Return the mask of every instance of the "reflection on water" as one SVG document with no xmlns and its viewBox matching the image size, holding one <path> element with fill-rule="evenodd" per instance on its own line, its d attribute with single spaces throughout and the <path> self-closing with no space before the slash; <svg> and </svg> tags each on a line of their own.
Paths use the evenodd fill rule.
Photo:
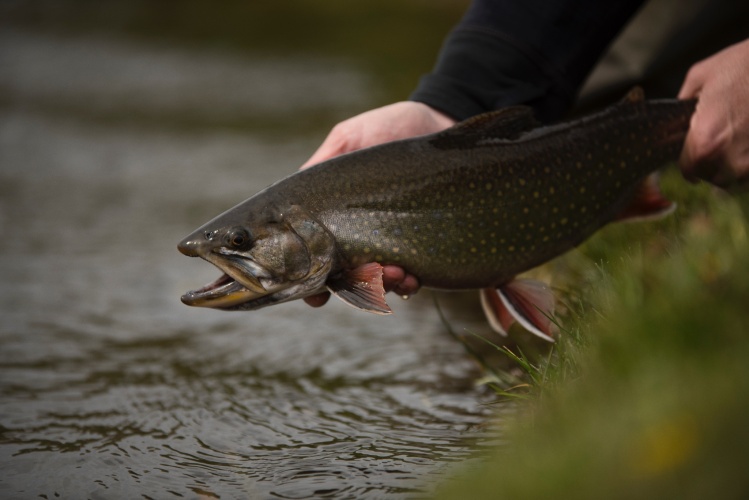
<svg viewBox="0 0 749 500">
<path fill-rule="evenodd" d="M 321 106 L 366 104 L 367 80 L 347 67 L 326 65 L 328 72 L 310 72 L 308 65 L 269 60 L 260 61 L 184 52 L 100 39 L 55 40 L 43 35 L 5 31 L 0 37 L 0 105 L 0 392 L 0 492 L 3 498 L 162 498 L 275 497 L 402 498 L 415 491 L 428 491 L 451 462 L 462 461 L 484 438 L 480 429 L 490 411 L 482 404 L 492 397 L 475 388 L 475 366 L 445 333 L 428 298 L 395 305 L 397 315 L 386 318 L 360 313 L 335 302 L 318 311 L 295 302 L 251 313 L 230 314 L 184 307 L 179 301 L 180 294 L 217 276 L 211 265 L 178 255 L 175 244 L 197 225 L 300 165 L 315 144 L 286 135 L 273 145 L 250 134 L 218 128 L 171 127 L 153 117 L 193 116 L 209 122 L 251 113 L 256 106 L 283 115 L 301 88 L 329 88 L 346 83 L 328 103 L 321 92 Z M 117 120 L 117 114 L 128 112 L 138 120 Z M 261 94 L 260 87 L 283 98 Z M 232 92 L 246 81 L 249 89 Z M 143 81 L 131 73 L 150 75 Z"/>
</svg>

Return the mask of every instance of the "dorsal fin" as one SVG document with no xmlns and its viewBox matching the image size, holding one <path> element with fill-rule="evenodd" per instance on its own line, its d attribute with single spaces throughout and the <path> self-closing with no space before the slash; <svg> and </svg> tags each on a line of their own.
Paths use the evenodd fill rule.
<svg viewBox="0 0 749 500">
<path fill-rule="evenodd" d="M 483 141 L 502 140 L 509 141 L 517 139 L 524 133 L 538 127 L 539 123 L 535 120 L 532 109 L 526 106 L 514 106 L 478 115 L 461 122 L 435 136 L 431 142 L 434 146 L 443 149 L 460 149 L 475 146 Z"/>
<path fill-rule="evenodd" d="M 639 103 L 645 101 L 644 91 L 641 86 L 636 86 L 629 90 L 629 91 L 621 101 L 623 103 Z"/>
</svg>

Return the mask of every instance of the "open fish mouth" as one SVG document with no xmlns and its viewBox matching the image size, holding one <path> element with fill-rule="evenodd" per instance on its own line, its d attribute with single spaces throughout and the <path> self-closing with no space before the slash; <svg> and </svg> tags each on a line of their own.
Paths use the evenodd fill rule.
<svg viewBox="0 0 749 500">
<path fill-rule="evenodd" d="M 275 283 L 270 274 L 262 267 L 251 260 L 233 255 L 224 255 L 210 254 L 203 258 L 213 264 L 222 271 L 222 276 L 198 289 L 186 292 L 181 298 L 182 303 L 190 306 L 229 309 L 262 297 L 272 292 Z"/>
<path fill-rule="evenodd" d="M 218 279 L 196 290 L 190 291 L 181 296 L 181 300 L 184 304 L 192 306 L 201 307 L 228 308 L 244 303 L 257 297 L 257 293 L 251 291 L 242 285 L 233 278 L 224 272 Z"/>
</svg>

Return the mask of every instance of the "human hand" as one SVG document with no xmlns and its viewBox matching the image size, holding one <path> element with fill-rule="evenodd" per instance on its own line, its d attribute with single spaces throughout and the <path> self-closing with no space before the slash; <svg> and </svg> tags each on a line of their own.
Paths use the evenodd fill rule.
<svg viewBox="0 0 749 500">
<path fill-rule="evenodd" d="M 392 141 L 438 132 L 453 125 L 455 120 L 423 103 L 411 101 L 404 101 L 388 105 L 365 112 L 339 123 L 334 127 L 318 149 L 301 167 L 303 169 L 338 155 Z"/>
<path fill-rule="evenodd" d="M 686 179 L 701 178 L 719 186 L 726 187 L 749 179 L 749 39 L 731 46 L 696 64 L 690 69 L 679 93 L 679 99 L 699 97 L 681 155 L 680 166 Z"/>
<path fill-rule="evenodd" d="M 334 127 L 318 149 L 301 168 L 303 169 L 338 155 L 395 140 L 433 133 L 446 129 L 454 124 L 455 120 L 422 103 L 409 101 L 404 101 L 371 110 L 339 123 Z M 393 291 L 402 296 L 407 297 L 417 292 L 419 287 L 418 279 L 399 266 L 385 265 L 383 269 L 383 284 L 386 291 Z M 314 307 L 319 307 L 325 304 L 331 295 L 328 291 L 305 298 L 305 302 Z"/>
</svg>

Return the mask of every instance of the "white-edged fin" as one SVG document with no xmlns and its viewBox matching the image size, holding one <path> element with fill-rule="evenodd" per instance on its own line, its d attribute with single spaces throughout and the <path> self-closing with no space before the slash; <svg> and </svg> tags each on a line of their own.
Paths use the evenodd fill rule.
<svg viewBox="0 0 749 500">
<path fill-rule="evenodd" d="M 348 270 L 325 282 L 328 288 L 333 294 L 344 302 L 358 309 L 377 314 L 385 315 L 393 313 L 385 300 L 385 292 L 382 279 L 382 267 L 379 263 L 373 262 Z"/>
<path fill-rule="evenodd" d="M 493 288 L 484 288 L 479 291 L 481 304 L 487 320 L 492 329 L 501 335 L 506 337 L 509 329 L 515 321 L 504 306 L 501 300 L 497 289 Z"/>
<path fill-rule="evenodd" d="M 617 215 L 616 220 L 620 222 L 631 222 L 658 219 L 666 216 L 675 210 L 676 204 L 664 197 L 660 190 L 659 183 L 659 174 L 655 172 L 644 179 L 637 189 L 633 198 L 626 208 Z"/>
<path fill-rule="evenodd" d="M 490 324 L 496 331 L 506 331 L 515 320 L 528 331 L 550 342 L 554 342 L 553 335 L 555 331 L 555 326 L 550 319 L 553 315 L 555 300 L 553 294 L 547 285 L 539 281 L 526 279 L 516 279 L 498 287 L 496 291 L 489 289 L 482 290 L 482 304 Z"/>
</svg>

